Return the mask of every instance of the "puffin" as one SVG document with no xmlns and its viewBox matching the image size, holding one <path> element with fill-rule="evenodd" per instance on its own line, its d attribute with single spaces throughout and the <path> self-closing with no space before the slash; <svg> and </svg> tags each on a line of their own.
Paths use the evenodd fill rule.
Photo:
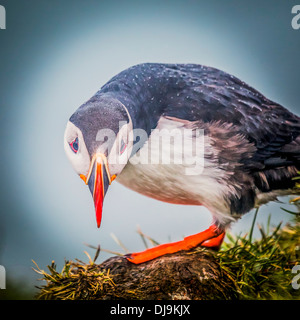
<svg viewBox="0 0 300 320">
<path fill-rule="evenodd" d="M 206 207 L 212 215 L 212 223 L 207 229 L 178 241 L 159 245 L 141 252 L 126 254 L 125 258 L 132 263 L 140 264 L 164 255 L 201 246 L 216 249 L 220 248 L 226 232 L 230 225 L 252 209 L 273 200 L 280 196 L 298 194 L 293 178 L 299 174 L 300 166 L 300 118 L 279 104 L 270 100 L 258 91 L 233 75 L 212 67 L 196 64 L 179 64 L 143 63 L 131 67 L 119 73 L 101 87 L 99 91 L 73 113 L 67 123 L 64 136 L 64 148 L 67 156 L 76 172 L 89 188 L 94 200 L 97 226 L 101 224 L 103 201 L 110 185 L 114 180 L 140 194 L 168 203 L 186 205 L 197 205 Z"/>
</svg>

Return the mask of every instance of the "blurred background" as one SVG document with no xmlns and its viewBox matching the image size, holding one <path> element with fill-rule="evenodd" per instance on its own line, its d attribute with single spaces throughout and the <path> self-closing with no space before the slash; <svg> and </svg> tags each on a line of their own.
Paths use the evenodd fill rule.
<svg viewBox="0 0 300 320">
<path fill-rule="evenodd" d="M 130 251 L 144 250 L 144 245 L 136 231 L 138 226 L 147 234 L 159 242 L 173 241 L 205 229 L 212 222 L 209 212 L 203 208 L 172 205 L 156 201 L 137 194 L 116 183 L 112 184 L 106 197 L 101 228 L 97 230 L 92 198 L 88 189 L 71 168 L 63 149 L 63 135 L 66 123 L 71 114 L 113 76 L 124 69 L 141 62 L 197 63 L 219 68 L 240 78 L 270 98 L 296 113 L 300 113 L 299 95 L 300 73 L 300 30 L 294 30 L 291 26 L 293 1 L 215 1 L 175 1 L 157 1 L 35 0 L 1 0 L 0 4 L 6 7 L 6 30 L 0 30 L 0 127 L 1 161 L 0 264 L 6 268 L 7 290 L 0 290 L 3 298 L 16 287 L 28 288 L 30 297 L 35 286 L 43 284 L 35 280 L 40 277 L 32 270 L 33 265 L 32 258 L 43 270 L 54 259 L 60 271 L 65 259 L 72 260 L 76 258 L 87 261 L 85 250 L 93 256 L 95 251 L 84 244 L 99 245 L 106 249 L 122 251 L 111 235 L 116 235 Z M 272 213 L 271 223 L 287 222 L 292 217 L 279 208 L 291 209 L 286 198 L 282 198 L 283 203 L 274 203 L 263 206 L 259 211 L 258 222 L 262 224 L 266 222 L 268 214 Z M 253 212 L 245 216 L 231 228 L 233 233 L 248 232 L 253 218 Z M 98 262 L 108 258 L 110 254 L 101 252 Z M 260 235 L 256 229 L 254 236 Z"/>
</svg>

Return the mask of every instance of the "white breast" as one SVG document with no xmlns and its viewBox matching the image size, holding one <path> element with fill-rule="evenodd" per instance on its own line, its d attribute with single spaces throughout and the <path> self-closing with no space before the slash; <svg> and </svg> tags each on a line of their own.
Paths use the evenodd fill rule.
<svg viewBox="0 0 300 320">
<path fill-rule="evenodd" d="M 227 191 L 218 181 L 224 173 L 214 163 L 207 161 L 204 162 L 204 152 L 212 152 L 208 137 L 202 136 L 199 141 L 202 143 L 201 152 L 197 154 L 191 150 L 186 150 L 179 142 L 179 135 L 183 136 L 184 124 L 180 122 L 175 122 L 165 118 L 161 118 L 158 124 L 156 131 L 153 131 L 147 142 L 143 146 L 130 160 L 117 179 L 117 181 L 129 188 L 139 193 L 158 200 L 170 203 L 190 205 L 202 205 L 206 207 L 214 214 L 223 215 L 228 211 L 228 207 L 224 200 L 224 195 Z M 173 138 L 169 139 L 166 138 L 166 131 L 162 134 L 158 131 L 163 128 L 168 129 L 170 133 L 172 129 L 178 130 L 172 132 Z M 164 136 L 164 143 L 157 146 L 157 140 L 159 135 Z M 159 159 L 159 163 L 153 163 L 153 159 Z M 194 140 L 195 137 L 191 135 L 187 138 Z M 193 149 L 193 144 L 190 144 L 188 148 Z M 177 163 L 180 158 L 185 161 Z"/>
</svg>

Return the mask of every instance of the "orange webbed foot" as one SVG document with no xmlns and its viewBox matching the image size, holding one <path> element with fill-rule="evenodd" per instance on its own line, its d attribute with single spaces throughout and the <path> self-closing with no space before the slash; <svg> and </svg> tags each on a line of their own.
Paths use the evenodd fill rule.
<svg viewBox="0 0 300 320">
<path fill-rule="evenodd" d="M 189 250 L 203 244 L 203 246 L 208 247 L 216 247 L 220 246 L 224 238 L 225 234 L 224 230 L 223 230 L 213 225 L 206 230 L 197 234 L 186 237 L 182 240 L 176 242 L 159 245 L 141 252 L 133 253 L 125 255 L 126 259 L 134 264 L 138 264 L 152 260 L 163 255 L 178 252 L 184 250 Z"/>
</svg>

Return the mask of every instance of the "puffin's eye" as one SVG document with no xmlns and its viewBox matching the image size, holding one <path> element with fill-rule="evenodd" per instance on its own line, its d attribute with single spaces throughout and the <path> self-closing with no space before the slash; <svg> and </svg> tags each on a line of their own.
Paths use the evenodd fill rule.
<svg viewBox="0 0 300 320">
<path fill-rule="evenodd" d="M 76 153 L 78 152 L 78 146 L 79 148 L 78 141 L 78 137 L 74 139 L 74 141 L 69 144 L 73 152 Z"/>
<path fill-rule="evenodd" d="M 122 154 L 125 150 L 127 146 L 127 143 L 126 145 L 123 139 L 121 140 L 120 149 L 120 154 Z"/>
</svg>

